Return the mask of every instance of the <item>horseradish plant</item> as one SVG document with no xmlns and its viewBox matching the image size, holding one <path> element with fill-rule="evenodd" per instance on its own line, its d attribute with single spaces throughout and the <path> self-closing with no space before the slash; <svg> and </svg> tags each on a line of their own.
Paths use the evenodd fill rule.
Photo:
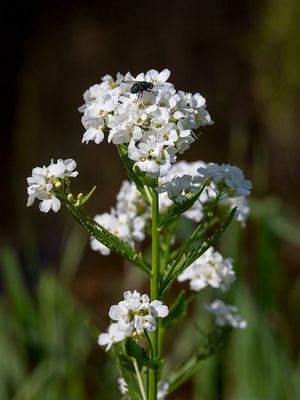
<svg viewBox="0 0 300 400">
<path fill-rule="evenodd" d="M 250 211 L 245 198 L 250 194 L 251 184 L 237 167 L 197 161 L 189 163 L 177 159 L 196 141 L 198 127 L 213 124 L 206 107 L 206 101 L 199 93 L 193 94 L 176 90 L 173 84 L 167 82 L 170 72 L 166 69 L 159 73 L 153 69 L 137 76 L 117 74 L 116 80 L 108 75 L 104 76 L 101 83 L 90 87 L 84 94 L 84 105 L 78 110 L 83 113 L 82 122 L 85 129 L 82 142 L 100 144 L 105 138 L 115 146 L 124 165 L 129 179 L 122 183 L 115 206 L 111 211 L 92 217 L 82 208 L 93 192 L 94 188 L 85 196 L 81 193 L 74 197 L 69 183 L 78 175 L 75 161 L 71 159 L 51 161 L 50 165 L 32 169 L 32 176 L 28 178 L 28 207 L 38 198 L 40 210 L 47 213 L 51 208 L 56 213 L 62 204 L 91 237 L 91 248 L 105 256 L 113 252 L 123 256 L 147 275 L 150 285 L 150 294 L 141 294 L 132 288 L 123 294 L 123 299 L 109 309 L 110 324 L 106 332 L 99 334 L 98 343 L 115 358 L 120 373 L 119 386 L 122 399 L 145 400 L 163 399 L 188 379 L 196 370 L 201 360 L 214 353 L 225 334 L 232 328 L 244 329 L 247 323 L 237 314 L 237 308 L 217 299 L 210 304 L 204 304 L 204 310 L 211 313 L 214 321 L 212 331 L 206 334 L 206 345 L 197 348 L 192 356 L 162 380 L 164 363 L 164 345 L 169 328 L 185 317 L 189 303 L 195 298 L 195 294 L 209 286 L 220 292 L 227 291 L 235 278 L 232 259 L 225 258 L 212 247 L 234 218 L 244 225 Z M 180 244 L 176 238 L 178 222 L 183 218 L 195 221 L 195 231 Z M 169 293 L 175 282 L 189 281 L 190 289 L 180 290 L 173 302 L 169 304 Z M 151 236 L 152 255 L 150 260 L 138 250 L 147 235 Z"/>
</svg>

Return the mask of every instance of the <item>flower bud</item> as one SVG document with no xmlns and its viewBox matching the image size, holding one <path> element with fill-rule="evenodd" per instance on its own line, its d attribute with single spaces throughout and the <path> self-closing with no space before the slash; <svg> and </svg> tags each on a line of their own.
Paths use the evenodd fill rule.
<svg viewBox="0 0 300 400">
<path fill-rule="evenodd" d="M 69 193 L 67 197 L 68 201 L 73 202 L 74 201 L 74 197 L 73 197 L 72 193 Z"/>
</svg>

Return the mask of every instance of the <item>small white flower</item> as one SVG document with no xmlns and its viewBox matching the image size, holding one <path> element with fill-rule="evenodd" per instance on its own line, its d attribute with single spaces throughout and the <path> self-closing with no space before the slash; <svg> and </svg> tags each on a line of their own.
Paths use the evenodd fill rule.
<svg viewBox="0 0 300 400">
<path fill-rule="evenodd" d="M 155 300 L 150 303 L 148 308 L 151 315 L 152 315 L 157 318 L 158 317 L 166 317 L 169 313 L 168 307 L 158 300 Z"/>
<path fill-rule="evenodd" d="M 97 128 L 93 127 L 89 127 L 86 131 L 83 136 L 82 143 L 89 143 L 89 141 L 93 141 L 97 144 L 101 143 L 102 142 L 104 138 L 104 134 L 102 130 L 100 128 L 99 130 L 99 125 L 97 125 Z"/>
<path fill-rule="evenodd" d="M 198 171 L 202 179 L 208 178 L 217 185 L 220 190 L 226 190 L 227 195 L 230 197 L 248 196 L 250 194 L 252 185 L 250 181 L 244 179 L 243 173 L 241 169 L 235 166 L 225 165 L 226 164 L 219 165 L 214 163 L 210 163 L 205 167 L 199 168 Z"/>
<path fill-rule="evenodd" d="M 124 378 L 123 377 L 119 377 L 121 378 L 118 378 L 118 386 L 121 394 L 126 394 L 128 391 L 128 386 Z"/>
<path fill-rule="evenodd" d="M 221 254 L 215 251 L 211 247 L 193 263 L 182 273 L 177 278 L 179 282 L 190 280 L 190 286 L 191 290 L 198 291 L 208 286 L 219 288 L 224 291 L 228 289 L 231 284 L 235 279 L 235 274 L 232 265 L 232 261 L 230 258 L 224 259 Z"/>
<path fill-rule="evenodd" d="M 185 174 L 184 175 L 175 177 L 171 180 L 158 187 L 157 190 L 160 193 L 167 192 L 169 198 L 173 200 L 178 203 L 180 203 L 187 199 L 190 194 L 197 193 L 198 187 L 192 184 L 192 176 Z"/>
<path fill-rule="evenodd" d="M 222 327 L 229 326 L 238 329 L 245 329 L 247 326 L 247 322 L 240 317 L 237 313 L 238 312 L 238 308 L 234 306 L 230 305 L 226 305 L 223 301 L 219 300 L 215 300 L 212 304 L 205 304 L 204 307 L 207 311 L 214 315 L 216 325 Z"/>
<path fill-rule="evenodd" d="M 169 384 L 166 382 L 160 381 L 158 384 L 157 400 L 164 400 L 166 396 L 168 393 L 169 388 Z"/>
<path fill-rule="evenodd" d="M 31 206 L 34 202 L 36 198 L 41 201 L 39 205 L 40 211 L 47 213 L 51 208 L 55 213 L 60 209 L 61 203 L 56 194 L 56 187 L 60 187 L 64 178 L 75 177 L 78 175 L 78 171 L 74 171 L 76 167 L 76 162 L 71 159 L 64 160 L 60 159 L 56 163 L 52 160 L 50 166 L 37 167 L 32 170 L 32 176 L 27 178 L 28 187 L 27 189 L 28 197 L 27 206 Z"/>
<path fill-rule="evenodd" d="M 153 316 L 149 315 L 144 315 L 146 316 L 140 315 L 136 315 L 134 319 L 134 327 L 137 333 L 140 334 L 145 330 L 148 332 L 150 332 L 156 330 L 157 326 L 157 324 L 156 320 Z"/>
<path fill-rule="evenodd" d="M 150 302 L 149 296 L 145 294 L 142 295 L 135 290 L 134 292 L 128 291 L 124 292 L 123 296 L 124 300 L 120 301 L 117 305 L 110 306 L 109 315 L 112 321 L 118 326 L 118 330 L 124 333 L 125 337 L 139 335 L 143 334 L 144 330 L 149 332 L 155 330 L 157 327 L 157 318 L 162 318 L 167 316 L 169 312 L 168 307 L 164 305 L 161 301 L 157 300 Z"/>
<path fill-rule="evenodd" d="M 113 344 L 124 340 L 125 338 L 125 333 L 121 331 L 120 331 L 119 327 L 117 323 L 112 323 L 109 327 L 107 333 L 103 333 L 99 335 L 98 340 L 98 344 L 102 346 L 106 346 L 106 352 L 110 349 Z"/>
</svg>

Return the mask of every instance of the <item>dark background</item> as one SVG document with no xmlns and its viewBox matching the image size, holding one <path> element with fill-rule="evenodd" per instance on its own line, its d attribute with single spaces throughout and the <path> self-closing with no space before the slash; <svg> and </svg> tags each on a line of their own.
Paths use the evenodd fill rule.
<svg viewBox="0 0 300 400">
<path fill-rule="evenodd" d="M 297 0 L 225 1 L 114 1 L 44 1 L 10 2 L 2 6 L 1 108 L 2 122 L 1 149 L 1 246 L 10 246 L 20 260 L 23 280 L 33 293 L 41 271 L 51 269 L 57 272 L 60 256 L 74 224 L 65 213 L 41 215 L 36 206 L 26 209 L 26 179 L 34 166 L 49 165 L 51 158 L 74 158 L 78 163 L 79 177 L 74 183 L 74 191 L 86 192 L 95 184 L 98 189 L 88 207 L 92 213 L 107 211 L 114 203 L 114 197 L 125 175 L 114 147 L 106 143 L 83 145 L 81 139 L 84 131 L 77 108 L 83 103 L 82 94 L 91 85 L 98 82 L 103 75 L 130 71 L 133 75 L 152 68 L 159 70 L 171 69 L 171 81 L 177 89 L 200 93 L 207 99 L 208 109 L 215 123 L 212 127 L 204 127 L 199 141 L 184 155 L 184 159 L 231 163 L 242 168 L 247 178 L 253 181 L 254 220 L 249 222 L 249 234 L 242 233 L 245 268 L 241 278 L 254 299 L 258 298 L 262 307 L 270 306 L 266 319 L 270 318 L 271 334 L 285 344 L 283 350 L 293 365 L 298 363 L 300 306 L 299 249 L 299 175 L 300 31 L 300 4 Z M 118 279 L 126 279 L 127 270 L 117 270 L 118 257 L 102 258 L 87 248 L 71 286 L 76 298 L 97 318 L 105 318 L 107 309 L 123 286 Z M 263 256 L 253 257 L 255 245 L 264 247 Z M 272 281 L 271 289 L 265 289 L 263 279 Z M 268 236 L 260 236 L 266 227 Z M 270 239 L 273 247 L 264 246 Z"/>
</svg>

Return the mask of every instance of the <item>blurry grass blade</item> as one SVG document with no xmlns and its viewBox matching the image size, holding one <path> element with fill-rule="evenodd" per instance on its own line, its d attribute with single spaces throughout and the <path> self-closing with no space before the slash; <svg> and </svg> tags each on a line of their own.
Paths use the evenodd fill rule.
<svg viewBox="0 0 300 400">
<path fill-rule="evenodd" d="M 3 275 L 5 286 L 12 309 L 15 314 L 16 319 L 23 321 L 32 321 L 35 317 L 35 311 L 33 303 L 28 292 L 21 274 L 21 267 L 14 251 L 10 248 L 6 248 L 1 251 L 0 255 L 0 259 L 2 267 L 1 272 Z"/>
<path fill-rule="evenodd" d="M 59 271 L 59 275 L 62 281 L 66 283 L 70 283 L 72 282 L 80 264 L 82 257 L 83 252 L 85 248 L 87 240 L 87 236 L 83 235 L 81 229 L 75 224 L 70 235 L 69 235 L 67 243 L 65 245 L 64 250 L 61 261 Z"/>
<path fill-rule="evenodd" d="M 15 395 L 13 396 L 11 400 L 31 400 L 41 398 L 43 398 L 43 392 L 46 388 L 47 383 L 52 379 L 55 374 L 56 369 L 56 365 L 54 365 L 50 360 L 46 359 L 41 362 L 38 366 L 24 382 L 19 388 Z"/>
<path fill-rule="evenodd" d="M 1 325 L 0 334 L 0 399 L 2 400 L 8 399 L 8 387 L 18 387 L 25 378 L 27 373 L 27 361 L 24 355 L 24 346 L 19 342 L 17 346 L 11 331 L 5 328 L 10 322 L 10 318 L 0 306 L 0 327 Z M 7 396 L 3 394 L 7 392 Z"/>
<path fill-rule="evenodd" d="M 168 316 L 162 320 L 161 324 L 163 329 L 167 329 L 168 328 L 176 323 L 186 315 L 187 309 L 187 304 L 185 292 L 186 291 L 182 290 L 177 297 L 174 303 L 171 305 Z"/>
<path fill-rule="evenodd" d="M 251 217 L 256 220 L 264 218 L 270 229 L 277 237 L 290 243 L 296 245 L 294 246 L 300 247 L 300 236 L 299 217 L 294 210 L 290 210 L 290 214 L 295 218 L 285 216 L 284 213 L 285 209 L 278 199 L 274 198 L 267 198 L 263 200 L 251 199 L 250 203 L 251 209 Z M 294 222 L 298 221 L 298 225 Z"/>
<path fill-rule="evenodd" d="M 169 388 L 168 393 L 170 393 L 180 386 L 185 382 L 199 369 L 202 364 L 204 360 L 213 355 L 217 350 L 219 348 L 220 342 L 215 342 L 203 348 L 200 348 L 192 357 L 182 364 L 182 365 L 175 373 L 171 374 L 169 381 Z"/>
</svg>

